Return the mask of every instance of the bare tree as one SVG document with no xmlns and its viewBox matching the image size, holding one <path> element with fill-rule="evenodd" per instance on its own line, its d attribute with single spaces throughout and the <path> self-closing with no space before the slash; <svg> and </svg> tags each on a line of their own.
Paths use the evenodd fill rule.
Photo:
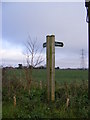
<svg viewBox="0 0 90 120">
<path fill-rule="evenodd" d="M 41 47 L 37 45 L 39 44 L 37 43 L 38 42 L 36 37 L 36 39 L 32 41 L 30 36 L 28 36 L 29 39 L 27 41 L 25 45 L 27 50 L 27 63 L 29 66 L 36 67 L 36 66 L 41 64 L 44 60 L 42 56 L 42 51 L 43 49 L 40 50 L 39 48 Z"/>
<path fill-rule="evenodd" d="M 32 82 L 32 76 L 33 68 L 36 67 L 36 66 L 41 64 L 44 60 L 43 56 L 42 55 L 42 50 L 44 49 L 40 49 L 40 45 L 39 47 L 38 44 L 37 37 L 36 39 L 32 41 L 31 37 L 30 36 L 29 34 L 27 42 L 25 44 L 27 52 L 26 54 L 27 58 L 26 61 L 27 59 L 27 67 L 30 68 L 26 70 L 26 76 L 28 88 L 30 91 L 31 80 Z M 28 70 L 30 70 L 30 77 L 28 71 Z"/>
</svg>

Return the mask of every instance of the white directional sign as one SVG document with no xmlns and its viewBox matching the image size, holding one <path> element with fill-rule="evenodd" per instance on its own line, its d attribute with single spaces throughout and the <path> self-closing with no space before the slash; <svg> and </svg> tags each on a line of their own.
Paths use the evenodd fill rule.
<svg viewBox="0 0 90 120">
<path fill-rule="evenodd" d="M 62 47 L 64 46 L 63 42 L 55 42 L 55 46 Z M 46 43 L 43 43 L 43 47 L 46 47 Z"/>
</svg>

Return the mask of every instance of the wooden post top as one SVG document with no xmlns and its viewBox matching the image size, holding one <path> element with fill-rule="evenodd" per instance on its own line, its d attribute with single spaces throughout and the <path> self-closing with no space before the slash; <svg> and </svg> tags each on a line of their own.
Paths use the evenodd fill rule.
<svg viewBox="0 0 90 120">
<path fill-rule="evenodd" d="M 48 35 L 45 37 L 55 37 L 55 35 Z"/>
<path fill-rule="evenodd" d="M 56 42 L 55 40 L 55 46 L 59 47 L 63 47 L 64 46 L 63 42 Z M 55 35 L 47 35 L 46 38 L 51 37 L 55 37 Z M 45 43 L 47 42 L 43 43 L 43 48 L 46 47 L 47 47 L 47 43 Z"/>
</svg>

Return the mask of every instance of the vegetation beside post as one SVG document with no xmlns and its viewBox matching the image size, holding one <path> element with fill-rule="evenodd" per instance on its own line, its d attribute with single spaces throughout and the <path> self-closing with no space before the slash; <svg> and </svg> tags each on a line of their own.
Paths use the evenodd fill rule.
<svg viewBox="0 0 90 120">
<path fill-rule="evenodd" d="M 25 54 L 27 58 L 26 60 L 27 62 L 27 68 L 25 73 L 26 73 L 27 84 L 27 88 L 28 88 L 30 94 L 30 88 L 33 77 L 32 79 L 33 69 L 33 68 L 37 67 L 36 66 L 41 64 L 44 60 L 42 56 L 42 49 L 39 49 L 38 43 L 37 42 L 37 38 L 34 40 L 33 41 L 29 35 L 28 38 L 28 39 L 26 43 L 25 42 L 26 50 L 27 52 Z"/>
</svg>

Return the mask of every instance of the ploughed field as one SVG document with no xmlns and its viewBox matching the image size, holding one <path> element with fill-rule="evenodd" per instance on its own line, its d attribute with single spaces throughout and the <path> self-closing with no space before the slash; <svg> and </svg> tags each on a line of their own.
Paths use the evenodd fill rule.
<svg viewBox="0 0 90 120">
<path fill-rule="evenodd" d="M 83 118 L 87 118 L 89 114 L 89 106 L 90 104 L 88 100 L 88 71 L 86 70 L 58 70 L 60 69 L 55 70 L 55 101 L 53 102 L 49 101 L 48 103 L 47 98 L 47 82 L 46 69 L 33 69 L 32 71 L 29 69 L 4 69 L 2 72 L 2 117 L 5 118 L 76 118 L 78 117 Z M 68 106 L 67 103 L 67 99 L 69 99 Z M 16 98 L 16 102 L 15 100 Z"/>
</svg>

